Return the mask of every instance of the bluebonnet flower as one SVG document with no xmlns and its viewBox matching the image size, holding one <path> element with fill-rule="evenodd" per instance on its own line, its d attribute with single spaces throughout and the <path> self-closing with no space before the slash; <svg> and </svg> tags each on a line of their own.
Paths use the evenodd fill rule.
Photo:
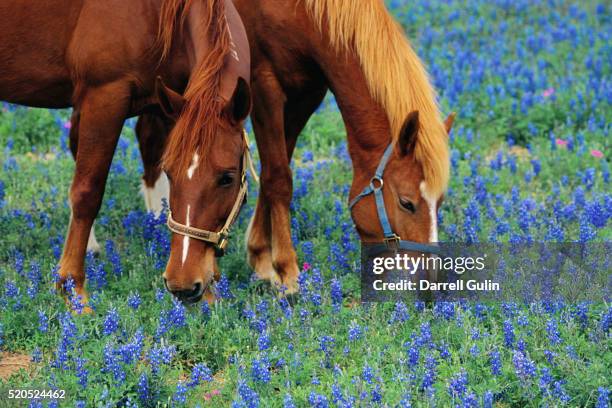
<svg viewBox="0 0 612 408">
<path fill-rule="evenodd" d="M 577 354 L 574 346 L 570 345 L 567 345 L 565 349 L 566 352 L 569 357 L 575 360 L 579 360 L 577 359 L 579 358 Z"/>
<path fill-rule="evenodd" d="M 372 368 L 368 365 L 367 364 L 363 366 L 361 378 L 367 383 L 372 384 L 374 380 L 374 372 Z"/>
<path fill-rule="evenodd" d="M 159 338 L 169 331 L 170 329 L 184 327 L 186 324 L 186 313 L 185 307 L 178 299 L 173 297 L 172 300 L 172 307 L 168 310 L 163 310 L 160 314 L 159 322 L 158 326 L 156 330 L 156 336 Z"/>
<path fill-rule="evenodd" d="M 409 346 L 407 351 L 408 357 L 408 362 L 411 367 L 415 367 L 418 365 L 420 357 L 420 350 L 418 345 L 416 344 L 408 344 L 408 343 L 405 345 Z"/>
<path fill-rule="evenodd" d="M 39 322 L 38 326 L 38 330 L 43 333 L 47 333 L 49 326 L 49 320 L 46 314 L 43 310 L 39 310 L 38 313 L 38 322 Z"/>
<path fill-rule="evenodd" d="M 395 308 L 393 312 L 389 321 L 389 325 L 397 322 L 402 323 L 406 321 L 410 318 L 409 312 L 407 306 L 402 302 L 398 302 L 395 304 Z"/>
<path fill-rule="evenodd" d="M 115 276 L 120 276 L 122 273 L 122 267 L 120 257 L 118 252 L 116 249 L 115 243 L 111 240 L 107 240 L 105 244 L 106 254 L 108 258 L 111 263 L 113 272 Z"/>
<path fill-rule="evenodd" d="M 444 342 L 443 342 L 439 344 L 438 348 L 439 354 L 440 352 L 440 357 L 446 360 L 449 360 L 451 357 L 451 353 L 449 349 L 447 344 Z"/>
<path fill-rule="evenodd" d="M 598 396 L 596 404 L 596 408 L 608 408 L 611 406 L 609 405 L 610 399 L 610 393 L 609 389 L 603 387 L 599 387 L 598 390 Z"/>
<path fill-rule="evenodd" d="M 140 358 L 144 345 L 144 334 L 142 328 L 139 328 L 134 335 L 131 340 L 127 343 L 119 346 L 115 353 L 122 359 L 124 364 L 132 364 Z"/>
<path fill-rule="evenodd" d="M 324 352 L 325 353 L 330 353 L 332 350 L 335 343 L 335 339 L 333 337 L 329 336 L 324 336 L 320 338 L 319 345 L 319 350 Z"/>
<path fill-rule="evenodd" d="M 426 371 L 423 377 L 422 386 L 423 389 L 427 389 L 433 386 L 436 380 L 436 375 L 437 361 L 432 355 L 428 355 L 425 360 L 425 365 Z"/>
<path fill-rule="evenodd" d="M 523 380 L 535 377 L 536 373 L 535 363 L 527 358 L 525 354 L 519 351 L 514 351 L 513 358 L 512 360 L 515 368 L 515 373 Z"/>
<path fill-rule="evenodd" d="M 466 394 L 467 390 L 468 382 L 467 373 L 463 370 L 452 377 L 450 383 L 448 387 L 448 391 L 452 398 L 460 398 Z"/>
<path fill-rule="evenodd" d="M 105 336 L 108 336 L 118 330 L 120 321 L 120 317 L 115 307 L 110 309 L 105 317 L 103 324 L 103 329 L 102 331 Z"/>
<path fill-rule="evenodd" d="M 288 394 L 285 394 L 283 401 L 283 408 L 296 408 L 296 406 L 291 395 L 287 393 Z"/>
<path fill-rule="evenodd" d="M 69 354 L 71 352 L 77 336 L 77 328 L 70 312 L 64 312 L 59 318 L 61 333 L 59 344 L 56 351 L 56 358 L 52 365 L 54 367 L 66 369 L 68 368 Z"/>
<path fill-rule="evenodd" d="M 311 407 L 316 408 L 328 408 L 329 406 L 329 401 L 324 395 L 315 393 L 314 391 L 311 391 L 308 397 L 308 401 Z"/>
<path fill-rule="evenodd" d="M 123 384 L 126 379 L 126 373 L 121 363 L 120 357 L 117 352 L 113 345 L 109 340 L 104 347 L 103 354 L 104 366 L 102 370 L 105 373 L 112 375 L 117 384 Z"/>
<path fill-rule="evenodd" d="M 155 298 L 157 302 L 161 302 L 164 298 L 166 294 L 166 293 L 163 289 L 157 288 L 156 291 Z"/>
<path fill-rule="evenodd" d="M 483 408 L 493 408 L 494 396 L 494 394 L 490 391 L 486 391 L 483 397 Z"/>
<path fill-rule="evenodd" d="M 447 320 L 451 320 L 455 315 L 455 304 L 452 302 L 437 302 L 434 306 L 434 315 L 442 317 Z"/>
<path fill-rule="evenodd" d="M 79 357 L 75 357 L 76 377 L 77 375 L 79 385 L 84 389 L 87 389 L 89 370 L 85 369 L 86 359 Z"/>
<path fill-rule="evenodd" d="M 187 385 L 190 387 L 194 387 L 204 382 L 209 382 L 213 381 L 212 372 L 204 363 L 198 363 L 193 367 L 191 375 L 191 380 Z"/>
<path fill-rule="evenodd" d="M 549 350 L 544 350 L 544 354 L 546 358 L 549 363 L 550 364 L 554 366 L 554 358 L 556 357 L 556 353 L 553 352 Z"/>
<path fill-rule="evenodd" d="M 515 341 L 515 337 L 514 330 L 512 323 L 510 320 L 505 320 L 503 324 L 504 340 L 506 347 L 510 347 L 509 348 L 513 347 Z"/>
<path fill-rule="evenodd" d="M 172 345 L 167 346 L 163 345 L 157 346 L 152 347 L 148 354 L 148 359 L 150 363 L 152 373 L 157 374 L 162 364 L 169 364 L 173 359 L 176 352 L 176 347 Z"/>
<path fill-rule="evenodd" d="M 342 292 L 342 287 L 340 282 L 337 278 L 333 278 L 331 282 L 331 299 L 333 310 L 338 313 L 342 304 L 343 295 Z"/>
<path fill-rule="evenodd" d="M 238 385 L 238 394 L 241 401 L 235 401 L 236 405 L 233 404 L 232 407 L 258 408 L 260 403 L 259 396 L 254 390 L 250 388 L 244 380 L 239 380 Z"/>
<path fill-rule="evenodd" d="M 490 357 L 491 371 L 493 375 L 501 375 L 501 371 L 502 365 L 500 354 L 498 350 L 494 350 L 490 353 Z"/>
<path fill-rule="evenodd" d="M 177 384 L 176 389 L 173 396 L 172 397 L 173 402 L 181 404 L 185 404 L 187 397 L 187 391 L 188 391 L 187 387 L 183 381 L 179 380 Z"/>
<path fill-rule="evenodd" d="M 130 308 L 134 310 L 138 309 L 142 302 L 141 296 L 137 293 L 133 293 L 128 296 L 127 303 Z"/>
<path fill-rule="evenodd" d="M 516 349 L 524 353 L 526 352 L 526 346 L 527 346 L 526 342 L 522 336 L 518 341 L 517 344 Z"/>
<path fill-rule="evenodd" d="M 230 288 L 230 283 L 227 277 L 223 274 L 222 274 L 220 279 L 216 284 L 216 294 L 219 298 L 224 299 L 232 299 L 234 296 L 231 291 Z"/>
<path fill-rule="evenodd" d="M 147 374 L 144 371 L 140 376 L 137 385 L 137 389 L 138 397 L 140 401 L 143 405 L 149 405 L 153 398 L 151 391 Z"/>
<path fill-rule="evenodd" d="M 13 281 L 9 280 L 5 282 L 5 296 L 8 298 L 16 298 L 19 294 L 20 290 L 16 284 Z"/>
<path fill-rule="evenodd" d="M 264 332 L 259 336 L 257 343 L 258 345 L 258 349 L 261 351 L 268 349 L 270 347 L 271 343 L 270 337 L 268 333 Z"/>
<path fill-rule="evenodd" d="M 355 341 L 359 340 L 362 336 L 363 332 L 361 326 L 360 326 L 355 322 L 351 322 L 351 323 L 348 330 L 348 337 L 349 341 Z"/>
<path fill-rule="evenodd" d="M 87 261 L 86 273 L 86 277 L 90 282 L 95 283 L 97 289 L 103 289 L 107 284 L 107 274 L 103 262 L 97 261 L 94 257 L 93 253 L 89 252 L 86 257 Z"/>
<path fill-rule="evenodd" d="M 206 317 L 210 317 L 210 313 L 211 313 L 209 305 L 207 301 L 205 300 L 201 302 L 201 304 L 200 309 L 203 316 Z"/>
<path fill-rule="evenodd" d="M 549 341 L 550 341 L 552 345 L 557 345 L 561 343 L 562 343 L 562 341 L 558 327 L 558 325 L 556 319 L 552 318 L 550 318 L 547 322 L 546 326 L 546 330 L 548 334 Z"/>
</svg>

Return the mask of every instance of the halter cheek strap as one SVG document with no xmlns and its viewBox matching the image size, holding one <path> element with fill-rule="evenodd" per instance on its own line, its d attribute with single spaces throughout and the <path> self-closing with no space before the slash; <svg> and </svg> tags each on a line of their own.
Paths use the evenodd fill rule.
<svg viewBox="0 0 612 408">
<path fill-rule="evenodd" d="M 379 221 L 382 227 L 385 241 L 398 241 L 399 237 L 393 232 L 386 212 L 382 190 L 384 185 L 383 174 L 392 153 L 394 145 L 390 144 L 385 150 L 374 175 L 371 179 L 369 185 L 349 203 L 349 209 L 352 210 L 355 204 L 365 197 L 373 193 L 375 198 Z"/>
<path fill-rule="evenodd" d="M 349 208 L 352 212 L 353 207 L 362 199 L 370 194 L 374 195 L 379 221 L 383 231 L 384 238 L 382 244 L 375 245 L 371 246 L 370 250 L 376 252 L 392 249 L 397 250 L 401 249 L 405 250 L 430 253 L 438 254 L 442 254 L 441 249 L 435 245 L 403 240 L 396 234 L 392 230 L 386 210 L 384 201 L 383 190 L 384 184 L 383 175 L 394 148 L 394 144 L 391 142 L 385 150 L 377 167 L 374 175 L 371 179 L 369 185 L 364 188 L 360 193 L 349 202 Z"/>
<path fill-rule="evenodd" d="M 233 224 L 236 220 L 243 203 L 245 201 L 248 189 L 248 183 L 246 175 L 247 167 L 251 172 L 252 176 L 257 183 L 259 183 L 259 179 L 256 173 L 251 156 L 246 130 L 243 130 L 243 134 L 245 146 L 242 158 L 242 162 L 241 183 L 238 195 L 223 227 L 217 232 L 200 229 L 182 224 L 173 219 L 171 210 L 168 212 L 167 225 L 172 232 L 198 240 L 212 244 L 215 248 L 217 256 L 222 256 L 227 246 L 230 229 Z"/>
</svg>

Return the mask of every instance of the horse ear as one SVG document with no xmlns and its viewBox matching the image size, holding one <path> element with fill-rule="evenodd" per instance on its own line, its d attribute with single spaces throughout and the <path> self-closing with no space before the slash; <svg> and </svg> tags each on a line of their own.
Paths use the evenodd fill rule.
<svg viewBox="0 0 612 408">
<path fill-rule="evenodd" d="M 446 119 L 444 123 L 445 123 L 445 126 L 447 134 L 450 134 L 456 115 L 456 112 L 451 112 Z"/>
<path fill-rule="evenodd" d="M 156 98 L 163 112 L 169 117 L 176 120 L 182 111 L 185 104 L 185 99 L 182 95 L 166 86 L 161 77 L 158 76 L 156 80 L 155 91 Z"/>
<path fill-rule="evenodd" d="M 399 148 L 402 155 L 408 154 L 414 147 L 416 143 L 419 127 L 419 116 L 418 111 L 414 111 L 409 113 L 403 124 L 402 128 L 400 132 L 398 143 Z"/>
<path fill-rule="evenodd" d="M 230 121 L 236 125 L 245 120 L 250 113 L 252 104 L 251 99 L 251 93 L 250 86 L 246 80 L 239 76 L 236 87 L 229 103 L 226 109 L 226 113 Z"/>
</svg>

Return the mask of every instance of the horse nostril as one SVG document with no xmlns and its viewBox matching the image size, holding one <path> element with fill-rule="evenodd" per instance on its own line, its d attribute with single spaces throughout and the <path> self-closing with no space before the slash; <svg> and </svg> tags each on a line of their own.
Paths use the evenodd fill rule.
<svg viewBox="0 0 612 408">
<path fill-rule="evenodd" d="M 203 286 L 201 282 L 197 282 L 193 287 L 192 296 L 189 297 L 201 297 L 201 296 L 203 292 Z"/>
<path fill-rule="evenodd" d="M 174 296 L 183 301 L 188 301 L 186 302 L 193 303 L 199 301 L 203 295 L 204 289 L 202 282 L 198 282 L 193 285 L 192 289 L 188 290 L 180 290 L 170 291 Z"/>
</svg>

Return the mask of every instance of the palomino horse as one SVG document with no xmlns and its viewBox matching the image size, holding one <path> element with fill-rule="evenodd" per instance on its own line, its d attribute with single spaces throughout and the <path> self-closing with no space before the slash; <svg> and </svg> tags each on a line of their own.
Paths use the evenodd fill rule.
<svg viewBox="0 0 612 408">
<path fill-rule="evenodd" d="M 289 165 L 298 135 L 329 89 L 334 93 L 346 125 L 349 151 L 354 169 L 354 177 L 350 193 L 352 216 L 362 242 L 377 242 L 401 239 L 421 243 L 437 242 L 437 212 L 449 179 L 448 133 L 452 125 L 452 115 L 443 123 L 427 73 L 402 31 L 385 8 L 382 0 L 341 1 L 335 0 L 233 0 L 247 28 L 252 57 L 253 123 L 262 166 L 261 192 L 248 232 L 248 258 L 258 277 L 286 286 L 289 293 L 297 289 L 298 265 L 295 251 L 291 243 L 289 206 L 292 195 L 292 177 Z M 383 167 L 384 175 L 374 176 L 386 150 L 388 160 Z M 378 193 L 367 188 L 372 181 L 384 201 L 376 205 Z M 140 132 L 148 137 L 158 129 L 143 127 Z M 141 117 L 142 125 L 148 120 Z"/>
<path fill-rule="evenodd" d="M 82 303 L 86 303 L 84 258 L 93 222 L 99 210 L 111 161 L 124 119 L 147 112 L 155 123 L 165 123 L 164 115 L 171 116 L 176 123 L 169 137 L 162 163 L 170 179 L 170 206 L 179 234 L 173 234 L 170 257 L 164 276 L 168 289 L 188 302 L 200 299 L 216 271 L 215 244 L 221 244 L 220 230 L 225 234 L 244 198 L 244 165 L 247 149 L 243 135 L 243 122 L 250 112 L 250 58 L 246 34 L 238 13 L 230 0 L 107 0 L 103 2 L 85 2 L 78 0 L 16 0 L 0 4 L 0 99 L 30 106 L 53 108 L 74 107 L 70 137 L 76 168 L 70 192 L 71 218 L 59 271 L 61 289 L 70 276 Z M 194 227 L 210 230 L 208 242 L 187 237 Z M 180 93 L 166 87 L 160 77 Z"/>
</svg>

